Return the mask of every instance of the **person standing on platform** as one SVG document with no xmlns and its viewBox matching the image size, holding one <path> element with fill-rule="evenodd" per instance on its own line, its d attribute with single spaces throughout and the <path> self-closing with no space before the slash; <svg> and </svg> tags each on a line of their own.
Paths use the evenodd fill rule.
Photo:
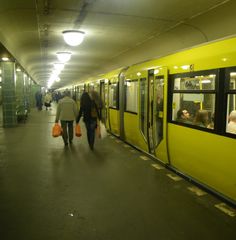
<svg viewBox="0 0 236 240">
<path fill-rule="evenodd" d="M 83 114 L 83 120 L 86 126 L 87 134 L 87 138 L 90 149 L 93 150 L 94 146 L 95 136 L 95 130 L 97 126 L 97 119 L 101 120 L 98 108 L 94 100 L 93 101 L 87 92 L 84 92 L 81 97 L 80 103 L 80 107 L 79 114 L 76 120 L 77 123 L 79 123 L 80 119 L 82 116 Z"/>
<path fill-rule="evenodd" d="M 42 94 L 40 90 L 38 90 L 35 94 L 36 106 L 39 111 L 43 110 L 42 109 L 43 102 L 42 101 Z"/>
<path fill-rule="evenodd" d="M 62 136 L 65 146 L 68 146 L 68 140 L 69 138 L 69 143 L 72 144 L 74 132 L 73 131 L 73 123 L 76 118 L 78 114 L 78 111 L 77 106 L 74 100 L 70 97 L 70 93 L 69 91 L 65 91 L 64 93 L 64 97 L 63 98 L 59 100 L 57 107 L 55 123 L 59 123 L 58 122 L 60 119 L 62 130 Z"/>
<path fill-rule="evenodd" d="M 235 110 L 231 111 L 231 112 L 229 116 L 229 123 L 228 123 L 226 131 L 230 133 L 236 134 L 236 110 Z"/>
<path fill-rule="evenodd" d="M 50 111 L 51 109 L 52 96 L 50 92 L 47 92 L 44 97 L 44 104 L 46 108 L 47 111 L 49 107 Z"/>
</svg>

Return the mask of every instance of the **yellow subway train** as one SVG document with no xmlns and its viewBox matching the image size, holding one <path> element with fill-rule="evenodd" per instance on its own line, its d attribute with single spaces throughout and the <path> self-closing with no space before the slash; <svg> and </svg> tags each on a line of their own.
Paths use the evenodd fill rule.
<svg viewBox="0 0 236 240">
<path fill-rule="evenodd" d="M 236 37 L 234 37 L 202 45 L 166 56 L 115 70 L 101 76 L 87 80 L 72 88 L 78 100 L 84 90 L 88 91 L 95 90 L 99 92 L 104 104 L 102 116 L 108 130 L 124 141 L 151 155 L 166 165 L 190 179 L 223 197 L 232 203 L 236 204 Z"/>
</svg>

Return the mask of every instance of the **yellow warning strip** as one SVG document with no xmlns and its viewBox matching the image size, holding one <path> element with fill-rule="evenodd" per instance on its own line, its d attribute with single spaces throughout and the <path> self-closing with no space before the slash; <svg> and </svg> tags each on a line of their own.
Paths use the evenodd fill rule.
<svg viewBox="0 0 236 240">
<path fill-rule="evenodd" d="M 146 161 L 151 159 L 147 158 L 149 157 L 144 156 L 140 156 L 141 159 Z"/>
<path fill-rule="evenodd" d="M 183 179 L 182 178 L 176 175 L 171 174 L 167 174 L 168 177 L 175 181 L 179 181 Z"/>
<path fill-rule="evenodd" d="M 236 215 L 236 210 L 228 206 L 228 205 L 224 203 L 221 203 L 217 204 L 214 206 L 223 212 L 231 217 L 235 217 Z"/>
<path fill-rule="evenodd" d="M 207 193 L 202 190 L 199 188 L 195 186 L 190 186 L 192 187 L 188 187 L 189 190 L 194 193 L 198 196 L 203 196 L 207 194 Z"/>
<path fill-rule="evenodd" d="M 126 148 L 129 148 L 130 146 L 126 144 L 122 145 Z"/>
<path fill-rule="evenodd" d="M 151 167 L 152 165 L 155 169 L 159 170 L 164 169 L 164 167 L 158 164 L 151 164 Z"/>
</svg>

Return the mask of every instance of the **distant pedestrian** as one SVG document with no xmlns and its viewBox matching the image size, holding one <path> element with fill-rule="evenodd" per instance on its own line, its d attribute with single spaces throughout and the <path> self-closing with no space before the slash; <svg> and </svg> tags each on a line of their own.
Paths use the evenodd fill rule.
<svg viewBox="0 0 236 240">
<path fill-rule="evenodd" d="M 90 149 L 93 150 L 94 148 L 95 134 L 95 130 L 97 126 L 97 119 L 101 120 L 98 108 L 94 100 L 93 101 L 87 92 L 84 92 L 81 97 L 80 103 L 80 107 L 79 114 L 76 120 L 77 123 L 79 123 L 80 119 L 82 116 L 83 114 L 83 120 L 86 126 L 87 134 L 87 138 Z"/>
<path fill-rule="evenodd" d="M 49 107 L 50 110 L 51 108 L 52 96 L 50 92 L 47 92 L 44 97 L 44 104 L 46 108 L 47 111 Z"/>
<path fill-rule="evenodd" d="M 59 100 L 57 107 L 55 123 L 56 122 L 57 124 L 60 119 L 62 130 L 62 136 L 65 146 L 69 145 L 68 144 L 68 140 L 69 138 L 69 143 L 72 144 L 73 136 L 74 135 L 73 130 L 73 123 L 76 118 L 78 114 L 78 111 L 77 106 L 74 100 L 70 97 L 70 93 L 69 91 L 65 91 L 64 93 L 64 97 L 63 98 Z"/>
<path fill-rule="evenodd" d="M 42 101 L 42 94 L 40 90 L 38 90 L 35 94 L 36 106 L 39 111 L 43 110 L 42 109 L 43 102 Z"/>
</svg>

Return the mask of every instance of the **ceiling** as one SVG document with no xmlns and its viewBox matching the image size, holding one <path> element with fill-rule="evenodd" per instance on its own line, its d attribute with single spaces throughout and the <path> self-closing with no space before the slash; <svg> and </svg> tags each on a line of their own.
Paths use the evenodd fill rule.
<svg viewBox="0 0 236 240">
<path fill-rule="evenodd" d="M 53 63 L 57 62 L 56 51 L 69 51 L 73 53 L 71 58 L 60 75 L 61 81 L 54 84 L 56 88 L 78 83 L 92 76 L 101 74 L 114 69 L 168 54 L 192 46 L 236 34 L 236 17 L 235 13 L 236 1 L 209 0 L 91 0 L 13 0 L 0 0 L 0 41 L 35 81 L 42 86 L 46 86 L 53 69 Z M 65 44 L 62 35 L 62 30 L 77 29 L 86 32 L 84 41 L 78 47 L 71 47 Z"/>
</svg>

